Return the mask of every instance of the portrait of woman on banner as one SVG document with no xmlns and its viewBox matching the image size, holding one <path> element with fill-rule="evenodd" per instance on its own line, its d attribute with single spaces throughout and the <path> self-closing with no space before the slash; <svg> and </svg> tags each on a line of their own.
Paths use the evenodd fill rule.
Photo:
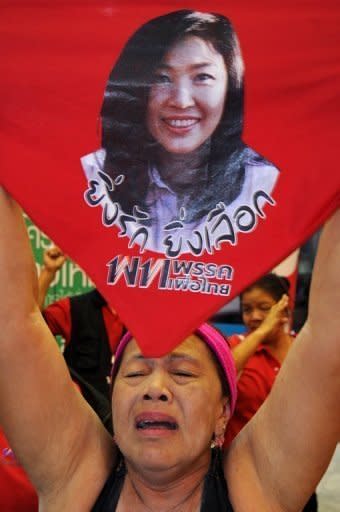
<svg viewBox="0 0 340 512">
<path fill-rule="evenodd" d="M 244 88 L 243 83 L 244 66 L 237 37 L 229 20 L 222 15 L 181 10 L 151 20 L 136 31 L 128 41 L 111 72 L 105 90 L 101 113 L 101 148 L 82 157 L 81 163 L 88 182 L 85 199 L 90 206 L 101 206 L 103 225 L 119 227 L 118 236 L 128 236 L 130 247 L 139 246 L 141 252 L 148 249 L 174 258 L 186 252 L 197 256 L 207 252 L 211 254 L 226 244 L 237 245 L 239 232 L 251 232 L 267 214 L 266 206 L 275 206 L 272 192 L 279 175 L 278 169 L 242 141 Z"/>
</svg>

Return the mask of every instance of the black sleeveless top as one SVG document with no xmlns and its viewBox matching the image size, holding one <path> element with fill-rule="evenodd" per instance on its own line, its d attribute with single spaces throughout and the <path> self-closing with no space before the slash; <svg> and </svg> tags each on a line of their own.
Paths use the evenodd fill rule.
<svg viewBox="0 0 340 512">
<path fill-rule="evenodd" d="M 200 512 L 234 512 L 228 497 L 228 492 L 223 471 L 221 454 L 216 449 L 212 451 L 211 463 L 208 472 L 205 477 Z M 122 461 L 111 473 L 91 512 L 115 512 L 117 507 L 124 481 L 126 470 L 124 463 Z"/>
<path fill-rule="evenodd" d="M 71 331 L 70 341 L 66 347 L 64 353 L 64 357 L 69 367 L 75 370 L 89 384 L 111 401 L 110 388 L 107 381 L 107 376 L 110 375 L 112 355 L 108 336 L 103 316 L 102 309 L 106 304 L 105 300 L 96 289 L 80 295 L 70 297 Z M 92 407 L 91 396 L 88 401 Z M 89 398 L 85 395 L 85 399 Z"/>
</svg>

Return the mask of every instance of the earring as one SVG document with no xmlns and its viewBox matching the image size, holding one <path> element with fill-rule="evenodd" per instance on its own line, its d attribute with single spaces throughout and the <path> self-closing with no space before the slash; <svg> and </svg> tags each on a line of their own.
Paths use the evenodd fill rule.
<svg viewBox="0 0 340 512">
<path fill-rule="evenodd" d="M 212 440 L 210 445 L 211 449 L 218 448 L 218 449 L 222 449 L 224 442 L 224 433 L 217 436 L 214 433 L 214 436 Z"/>
<path fill-rule="evenodd" d="M 216 448 L 215 433 L 214 436 L 212 440 L 211 441 L 210 447 L 211 449 L 215 449 Z"/>
<path fill-rule="evenodd" d="M 224 422 L 223 426 L 222 424 L 222 429 L 219 434 L 214 433 L 213 436 L 211 443 L 211 449 L 217 448 L 222 449 L 224 443 L 225 435 L 225 431 L 227 423 L 228 422 Z"/>
</svg>

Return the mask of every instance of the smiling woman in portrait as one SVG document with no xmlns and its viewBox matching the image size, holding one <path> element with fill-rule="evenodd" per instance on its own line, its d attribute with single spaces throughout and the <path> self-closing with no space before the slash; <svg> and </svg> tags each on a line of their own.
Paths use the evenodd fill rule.
<svg viewBox="0 0 340 512">
<path fill-rule="evenodd" d="M 103 222 L 107 227 L 114 224 L 121 227 L 121 234 L 130 237 L 130 247 L 136 243 L 144 248 L 175 256 L 188 252 L 197 255 L 219 249 L 224 238 L 226 227 L 222 216 L 228 217 L 228 229 L 233 231 L 232 244 L 237 244 L 237 231 L 253 231 L 259 217 L 265 218 L 262 208 L 268 203 L 273 206 L 275 202 L 271 195 L 279 173 L 273 165 L 245 144 L 241 138 L 243 126 L 243 63 L 237 37 L 229 20 L 221 15 L 182 10 L 153 19 L 141 27 L 128 41 L 110 74 L 106 87 L 101 112 L 102 134 L 101 149 L 85 156 L 80 160 L 90 185 L 85 197 L 90 206 L 100 204 L 103 208 Z M 241 213 L 249 217 L 240 221 Z"/>
</svg>

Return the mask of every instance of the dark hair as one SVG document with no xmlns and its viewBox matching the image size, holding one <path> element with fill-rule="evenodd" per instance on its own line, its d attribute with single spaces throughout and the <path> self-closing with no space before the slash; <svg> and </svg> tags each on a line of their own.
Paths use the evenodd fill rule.
<svg viewBox="0 0 340 512">
<path fill-rule="evenodd" d="M 190 208 L 186 222 L 202 218 L 220 201 L 229 204 L 240 194 L 244 180 L 246 159 L 252 158 L 255 162 L 264 160 L 244 144 L 241 139 L 243 124 L 243 64 L 237 37 L 229 20 L 220 14 L 201 13 L 190 10 L 180 10 L 152 19 L 137 30 L 128 41 L 110 74 L 106 87 L 101 112 L 102 134 L 102 146 L 106 152 L 103 170 L 113 179 L 122 174 L 126 176 L 124 182 L 112 192 L 108 191 L 113 201 L 117 201 L 126 213 L 131 213 L 135 204 L 147 210 L 145 202 L 149 184 L 148 165 L 152 162 L 155 149 L 158 144 L 148 132 L 145 119 L 149 92 L 155 71 L 172 45 L 187 36 L 197 36 L 210 42 L 223 57 L 228 71 L 228 88 L 226 104 L 222 118 L 211 138 L 210 150 L 212 157 L 208 163 L 208 184 L 203 187 L 199 180 L 182 190 L 194 201 L 188 201 Z"/>
<path fill-rule="evenodd" d="M 241 299 L 242 299 L 243 294 L 252 290 L 255 288 L 259 288 L 269 294 L 275 301 L 279 301 L 284 293 L 285 294 L 289 295 L 290 282 L 287 278 L 283 276 L 279 276 L 273 273 L 270 273 L 263 276 L 245 289 L 243 291 L 240 295 Z"/>
</svg>

